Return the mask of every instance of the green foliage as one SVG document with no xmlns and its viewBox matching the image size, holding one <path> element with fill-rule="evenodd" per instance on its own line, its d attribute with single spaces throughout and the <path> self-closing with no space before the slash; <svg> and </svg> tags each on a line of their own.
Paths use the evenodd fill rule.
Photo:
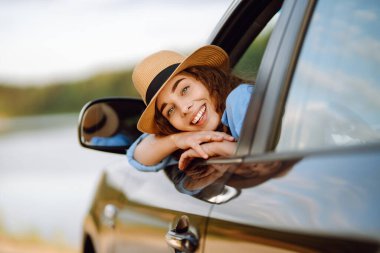
<svg viewBox="0 0 380 253">
<path fill-rule="evenodd" d="M 244 53 L 242 57 L 236 65 L 234 69 L 234 74 L 246 80 L 250 80 L 252 81 L 256 80 L 257 75 L 260 64 L 266 47 L 272 30 L 268 30 L 270 32 L 262 33 L 258 36 Z"/>
<path fill-rule="evenodd" d="M 0 117 L 11 116 L 17 116 L 43 114 L 63 113 L 74 112 L 79 112 L 83 105 L 89 101 L 102 97 L 117 96 L 131 96 L 136 97 L 138 95 L 133 86 L 131 79 L 131 71 L 121 71 L 123 72 L 104 73 L 85 80 L 65 83 L 58 83 L 40 87 L 35 86 L 23 87 L 14 87 L 4 84 L 0 85 Z"/>
</svg>

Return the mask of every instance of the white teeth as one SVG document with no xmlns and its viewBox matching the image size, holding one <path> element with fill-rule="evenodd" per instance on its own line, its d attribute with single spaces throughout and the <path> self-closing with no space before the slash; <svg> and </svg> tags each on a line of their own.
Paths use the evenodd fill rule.
<svg viewBox="0 0 380 253">
<path fill-rule="evenodd" d="M 196 124 L 200 119 L 203 115 L 206 109 L 206 107 L 207 106 L 203 105 L 197 114 L 194 118 L 191 123 L 194 124 Z"/>
</svg>

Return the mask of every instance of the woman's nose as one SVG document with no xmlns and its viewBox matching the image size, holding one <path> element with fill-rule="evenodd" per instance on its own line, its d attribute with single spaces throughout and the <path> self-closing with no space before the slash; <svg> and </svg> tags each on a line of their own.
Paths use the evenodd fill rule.
<svg viewBox="0 0 380 253">
<path fill-rule="evenodd" d="M 193 105 L 192 103 L 187 103 L 181 106 L 182 110 L 181 110 L 183 115 L 185 115 L 189 113 L 190 112 Z"/>
</svg>

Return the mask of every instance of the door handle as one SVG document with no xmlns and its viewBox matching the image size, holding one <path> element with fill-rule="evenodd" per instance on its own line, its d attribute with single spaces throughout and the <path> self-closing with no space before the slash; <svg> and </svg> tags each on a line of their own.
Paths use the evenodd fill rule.
<svg viewBox="0 0 380 253">
<path fill-rule="evenodd" d="M 111 204 L 108 204 L 104 207 L 103 212 L 102 218 L 103 224 L 104 224 L 108 227 L 113 229 L 114 227 L 115 229 L 115 221 L 118 213 L 118 209 L 115 205 Z"/>
<path fill-rule="evenodd" d="M 187 216 L 183 215 L 178 221 L 176 225 L 173 229 L 169 230 L 165 237 L 168 244 L 168 245 L 176 250 L 175 252 L 179 252 L 190 253 L 194 252 L 198 247 L 199 243 L 199 239 L 196 232 L 191 230 L 189 220 Z"/>
</svg>

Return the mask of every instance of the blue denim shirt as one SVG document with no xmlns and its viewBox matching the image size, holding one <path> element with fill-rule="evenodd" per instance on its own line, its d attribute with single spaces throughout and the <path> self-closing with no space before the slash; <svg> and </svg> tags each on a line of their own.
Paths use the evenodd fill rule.
<svg viewBox="0 0 380 253">
<path fill-rule="evenodd" d="M 233 137 L 237 140 L 239 139 L 242 126 L 248 105 L 251 97 L 254 91 L 255 86 L 248 84 L 241 84 L 232 91 L 228 96 L 226 102 L 226 108 L 222 116 L 222 124 L 226 125 L 230 130 Z M 130 164 L 137 169 L 141 171 L 148 172 L 156 172 L 164 168 L 169 165 L 173 165 L 179 162 L 171 156 L 166 157 L 159 163 L 154 165 L 148 166 L 142 164 L 135 160 L 133 155 L 135 151 L 136 147 L 148 134 L 142 134 L 131 146 L 127 152 L 127 157 Z M 184 189 L 178 189 L 187 194 L 191 193 L 184 188 L 180 181 L 178 186 L 177 184 L 177 189 L 182 187 Z M 196 191 L 189 195 L 193 195 L 196 194 L 200 191 Z"/>
<path fill-rule="evenodd" d="M 130 138 L 123 134 L 120 133 L 110 137 L 102 137 L 94 136 L 91 140 L 91 145 L 100 146 L 127 146 L 131 144 L 132 142 Z"/>
<path fill-rule="evenodd" d="M 247 84 L 241 84 L 232 91 L 228 96 L 226 102 L 226 108 L 222 116 L 221 123 L 228 127 L 230 131 L 232 136 L 237 140 L 239 139 L 242 126 L 249 102 L 255 88 L 255 86 Z"/>
</svg>

